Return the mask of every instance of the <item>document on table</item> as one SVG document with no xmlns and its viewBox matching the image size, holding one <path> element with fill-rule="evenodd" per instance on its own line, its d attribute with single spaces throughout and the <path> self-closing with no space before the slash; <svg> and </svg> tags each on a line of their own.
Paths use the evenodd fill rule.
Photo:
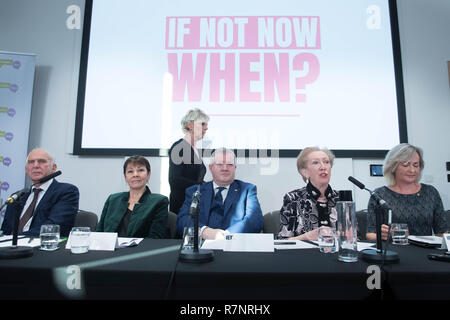
<svg viewBox="0 0 450 320">
<path fill-rule="evenodd" d="M 294 249 L 307 249 L 318 248 L 318 245 L 299 240 L 276 240 L 274 241 L 275 249 L 279 250 Z"/>
<path fill-rule="evenodd" d="M 37 247 L 40 246 L 40 238 L 26 237 L 21 236 L 18 240 L 17 243 L 18 247 L 19 246 Z M 12 236 L 5 236 L 0 238 L 0 247 L 7 247 L 12 246 Z"/>
<path fill-rule="evenodd" d="M 410 240 L 422 243 L 433 245 L 441 245 L 442 243 L 442 237 L 434 236 L 417 236 L 411 235 L 407 237 Z"/>
<path fill-rule="evenodd" d="M 136 246 L 144 239 L 142 238 L 136 238 L 122 237 L 118 237 L 117 241 L 116 248 L 122 248 Z"/>
<path fill-rule="evenodd" d="M 375 245 L 375 243 L 363 242 L 357 242 L 357 250 L 360 251 L 371 248 Z"/>
</svg>

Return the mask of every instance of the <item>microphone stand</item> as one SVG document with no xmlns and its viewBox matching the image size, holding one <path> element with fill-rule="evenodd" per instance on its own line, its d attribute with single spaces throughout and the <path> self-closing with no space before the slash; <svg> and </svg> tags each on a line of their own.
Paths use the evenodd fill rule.
<svg viewBox="0 0 450 320">
<path fill-rule="evenodd" d="M 383 253 L 382 241 L 381 228 L 382 222 L 382 218 L 384 214 L 385 208 L 380 205 L 375 206 L 376 224 L 376 238 L 377 246 L 376 250 L 374 249 L 368 249 L 361 251 L 361 258 L 367 262 L 375 263 L 383 265 L 386 263 L 391 264 L 399 262 L 399 256 L 397 252 L 387 250 L 387 243 L 389 240 L 389 232 L 388 237 L 385 244 L 385 249 Z"/>
<path fill-rule="evenodd" d="M 189 228 L 191 216 L 194 221 L 194 249 L 189 249 L 183 248 L 180 253 L 179 258 L 180 261 L 190 263 L 203 263 L 212 261 L 214 258 L 214 254 L 212 250 L 199 249 L 199 245 L 198 216 L 200 207 L 199 204 L 201 195 L 199 191 L 194 193 L 192 202 L 196 201 L 195 205 L 191 205 L 190 214 L 189 220 L 187 225 L 187 229 Z M 185 237 L 185 232 L 183 235 L 183 242 Z"/>
<path fill-rule="evenodd" d="M 367 249 L 362 251 L 361 254 L 362 259 L 368 262 L 376 263 L 384 265 L 384 263 L 399 263 L 399 257 L 398 253 L 391 251 L 386 250 L 387 248 L 387 243 L 383 254 L 381 231 L 381 226 L 385 208 L 389 209 L 387 203 L 379 195 L 367 188 L 359 181 L 353 177 L 349 175 L 348 180 L 360 188 L 369 192 L 376 202 L 377 204 L 375 208 L 376 221 L 376 225 L 377 249 Z M 388 223 L 390 231 L 390 217 Z M 389 232 L 387 240 L 389 242 Z"/>
<path fill-rule="evenodd" d="M 20 210 L 15 209 L 15 212 L 13 226 L 13 231 L 12 246 L 0 248 L 0 259 L 12 259 L 29 257 L 33 255 L 33 248 L 28 246 L 17 246 L 18 238 L 18 229 L 20 218 Z M 16 200 L 13 200 L 8 203 L 11 203 L 15 201 L 19 201 L 25 192 L 19 192 Z"/>
</svg>

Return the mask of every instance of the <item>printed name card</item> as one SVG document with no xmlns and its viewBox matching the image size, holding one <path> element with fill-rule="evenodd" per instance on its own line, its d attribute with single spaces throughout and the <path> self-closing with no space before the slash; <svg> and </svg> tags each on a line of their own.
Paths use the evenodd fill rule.
<svg viewBox="0 0 450 320">
<path fill-rule="evenodd" d="M 89 238 L 90 242 L 89 246 L 89 250 L 108 251 L 114 251 L 118 242 L 118 233 L 102 232 L 91 232 Z M 69 236 L 66 246 L 66 250 L 71 248 L 71 236 Z"/>
<path fill-rule="evenodd" d="M 226 236 L 224 251 L 245 252 L 274 252 L 274 243 L 273 234 L 269 234 L 257 233 L 253 234 L 249 233 L 242 233 L 238 234 L 233 234 Z"/>
</svg>

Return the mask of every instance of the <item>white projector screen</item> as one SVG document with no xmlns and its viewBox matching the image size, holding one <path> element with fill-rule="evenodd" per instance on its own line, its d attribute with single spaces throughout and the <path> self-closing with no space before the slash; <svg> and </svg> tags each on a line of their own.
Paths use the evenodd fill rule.
<svg viewBox="0 0 450 320">
<path fill-rule="evenodd" d="M 277 150 L 280 156 L 297 156 L 299 150 L 308 146 L 329 147 L 337 156 L 358 157 L 383 156 L 388 149 L 407 140 L 396 9 L 395 1 L 383 0 L 364 1 L 306 0 L 249 1 L 229 0 L 223 2 L 200 0 L 181 1 L 175 0 L 157 2 L 144 0 L 87 0 L 86 4 L 74 150 L 74 154 L 128 155 L 135 153 L 153 156 L 163 155 L 173 142 L 183 136 L 180 121 L 189 109 L 198 107 L 210 116 L 209 129 L 199 147 L 205 149 L 225 147 L 237 150 Z"/>
</svg>

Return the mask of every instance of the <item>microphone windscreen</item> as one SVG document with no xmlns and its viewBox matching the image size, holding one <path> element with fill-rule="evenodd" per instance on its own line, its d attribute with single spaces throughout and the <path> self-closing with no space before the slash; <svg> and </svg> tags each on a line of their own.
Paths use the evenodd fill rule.
<svg viewBox="0 0 450 320">
<path fill-rule="evenodd" d="M 365 187 L 366 186 L 351 176 L 349 176 L 348 179 L 350 181 L 361 189 L 364 189 Z"/>
</svg>

